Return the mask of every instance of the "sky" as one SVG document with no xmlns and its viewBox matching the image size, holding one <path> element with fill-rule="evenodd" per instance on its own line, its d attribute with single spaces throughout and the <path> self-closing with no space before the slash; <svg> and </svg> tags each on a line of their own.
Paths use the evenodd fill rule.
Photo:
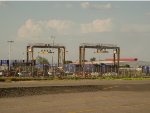
<svg viewBox="0 0 150 113">
<path fill-rule="evenodd" d="M 12 40 L 14 41 L 11 46 L 11 59 L 21 59 L 26 58 L 26 46 L 30 43 L 52 43 L 51 35 L 55 36 L 54 43 L 60 44 L 65 46 L 68 52 L 67 55 L 67 59 L 72 60 L 78 60 L 79 46 L 82 43 L 93 43 L 114 44 L 120 47 L 121 51 L 121 58 L 137 58 L 143 61 L 150 61 L 150 52 L 149 48 L 150 38 L 150 1 L 144 1 L 146 2 L 138 1 L 124 1 L 104 1 L 106 2 L 98 1 L 81 1 L 83 2 L 75 1 L 77 2 L 69 1 L 8 1 L 0 1 L 0 59 L 8 59 L 8 53 L 9 47 L 7 41 Z M 86 59 L 90 59 L 91 57 L 102 58 L 109 58 L 113 56 L 111 52 L 107 55 L 95 55 L 93 50 L 89 49 L 86 53 Z M 50 59 L 50 56 L 46 55 L 44 56 Z M 36 54 L 40 50 L 36 49 Z"/>
</svg>

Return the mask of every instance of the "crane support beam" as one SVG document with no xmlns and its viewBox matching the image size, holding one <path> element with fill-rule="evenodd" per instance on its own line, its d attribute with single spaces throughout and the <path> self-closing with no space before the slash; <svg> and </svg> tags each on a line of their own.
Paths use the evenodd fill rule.
<svg viewBox="0 0 150 113">
<path fill-rule="evenodd" d="M 64 65 L 65 61 L 65 46 L 64 46 L 57 44 L 53 45 L 55 44 L 50 44 L 40 43 L 37 43 L 33 44 L 29 44 L 27 47 L 27 53 L 26 51 L 27 58 L 27 62 L 30 60 L 34 60 L 34 49 L 39 48 L 49 48 L 58 49 L 58 63 L 57 61 L 59 67 L 60 63 L 60 56 L 61 48 L 63 50 L 62 57 L 62 62 Z"/>
<path fill-rule="evenodd" d="M 105 49 L 109 50 L 112 49 L 114 51 L 113 54 L 113 63 L 115 70 L 115 72 L 119 74 L 119 68 L 120 54 L 120 47 L 115 46 L 117 45 L 109 44 L 101 44 L 99 43 L 95 44 L 91 43 L 93 44 L 86 43 L 82 43 L 81 45 L 80 43 L 79 50 L 79 63 L 81 66 L 82 67 L 83 67 L 85 63 L 84 64 L 85 60 L 85 51 L 86 47 L 88 49 L 96 49 L 97 51 L 100 50 L 104 50 L 102 49 L 107 50 Z M 116 60 L 116 56 L 117 58 L 117 63 Z"/>
</svg>

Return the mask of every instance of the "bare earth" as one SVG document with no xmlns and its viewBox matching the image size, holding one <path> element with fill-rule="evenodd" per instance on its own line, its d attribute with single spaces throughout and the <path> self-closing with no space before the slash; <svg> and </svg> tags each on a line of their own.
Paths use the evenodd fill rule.
<svg viewBox="0 0 150 113">
<path fill-rule="evenodd" d="M 68 81 L 67 83 L 63 81 L 59 81 L 51 83 L 44 82 L 44 81 L 38 84 L 38 82 L 21 82 L 12 83 L 12 84 L 14 88 L 17 84 L 22 84 L 22 86 L 30 87 L 32 83 L 32 85 L 37 87 L 42 85 L 43 86 L 48 86 L 48 85 L 52 86 L 57 85 L 61 86 L 68 85 L 74 86 L 78 85 L 79 88 L 80 86 L 81 85 L 92 85 L 96 86 L 104 85 L 102 86 L 108 85 L 107 87 L 103 87 L 103 89 L 101 90 L 96 90 L 90 91 L 90 88 L 89 90 L 81 91 L 73 91 L 69 89 L 68 94 L 67 92 L 63 93 L 52 93 L 40 95 L 27 96 L 17 97 L 8 97 L 0 98 L 0 113 L 150 113 L 150 81 L 120 81 L 116 80 L 108 81 L 92 81 L 89 80 L 85 81 Z M 12 87 L 12 86 L 9 86 L 11 83 L 0 83 L 1 87 Z"/>
</svg>

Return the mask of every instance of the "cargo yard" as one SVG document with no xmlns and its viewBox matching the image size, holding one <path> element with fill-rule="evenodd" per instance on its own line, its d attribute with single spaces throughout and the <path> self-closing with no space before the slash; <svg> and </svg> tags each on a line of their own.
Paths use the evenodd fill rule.
<svg viewBox="0 0 150 113">
<path fill-rule="evenodd" d="M 14 1 L 2 0 L 0 3 L 0 81 L 0 113 L 150 113 L 150 52 L 149 48 L 150 36 L 150 1 L 68 1 Z"/>
<path fill-rule="evenodd" d="M 115 45 L 111 44 L 90 43 L 84 43 L 80 44 L 79 49 L 79 57 L 78 61 L 69 61 L 66 57 L 66 53 L 69 52 L 65 50 L 68 49 L 64 46 L 59 44 L 55 44 L 36 43 L 27 45 L 26 50 L 26 60 L 0 60 L 0 76 L 7 77 L 7 76 L 14 77 L 51 77 L 60 76 L 58 77 L 72 76 L 81 78 L 100 77 L 104 76 L 131 77 L 139 77 L 146 76 L 148 77 L 150 71 L 149 66 L 150 65 L 140 63 L 140 61 L 138 65 L 138 59 L 136 58 L 120 58 L 120 48 Z M 89 61 L 85 60 L 85 50 L 87 49 L 93 49 L 96 53 L 101 55 L 109 53 L 112 53 L 112 58 L 106 58 L 103 60 L 96 60 L 96 59 Z M 52 57 L 52 63 L 44 62 L 44 55 L 42 58 L 40 55 L 35 57 L 35 50 L 37 49 L 40 51 L 37 53 L 45 54 L 49 54 L 49 58 L 50 58 Z M 58 57 L 54 56 L 54 49 L 56 50 L 57 56 Z M 38 62 L 38 58 L 39 57 L 40 56 L 42 62 Z M 57 62 L 54 62 L 54 59 L 57 59 Z M 137 63 L 137 65 L 131 65 L 135 63 Z"/>
</svg>

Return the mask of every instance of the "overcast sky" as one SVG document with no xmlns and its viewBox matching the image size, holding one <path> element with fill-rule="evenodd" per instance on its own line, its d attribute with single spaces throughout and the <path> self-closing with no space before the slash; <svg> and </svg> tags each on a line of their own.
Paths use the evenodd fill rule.
<svg viewBox="0 0 150 113">
<path fill-rule="evenodd" d="M 150 61 L 150 6 L 150 2 L 113 2 L 76 2 L 54 2 L 50 1 L 42 2 L 43 1 L 35 2 L 26 1 L 24 2 L 20 1 L 14 2 L 15 1 L 5 2 L 0 1 L 0 59 L 8 59 L 8 40 L 14 40 L 14 44 L 12 46 L 12 55 L 13 59 L 21 59 L 25 57 L 26 47 L 27 43 L 51 43 L 51 35 L 55 35 L 55 43 L 59 43 L 65 45 L 68 51 L 68 58 L 72 60 L 78 60 L 78 48 L 81 43 L 100 43 L 117 44 L 121 49 L 121 57 L 135 57 L 141 60 Z M 93 52 L 95 50 L 90 50 L 91 53 L 88 53 L 86 58 L 88 59 L 94 56 L 97 57 Z"/>
</svg>

